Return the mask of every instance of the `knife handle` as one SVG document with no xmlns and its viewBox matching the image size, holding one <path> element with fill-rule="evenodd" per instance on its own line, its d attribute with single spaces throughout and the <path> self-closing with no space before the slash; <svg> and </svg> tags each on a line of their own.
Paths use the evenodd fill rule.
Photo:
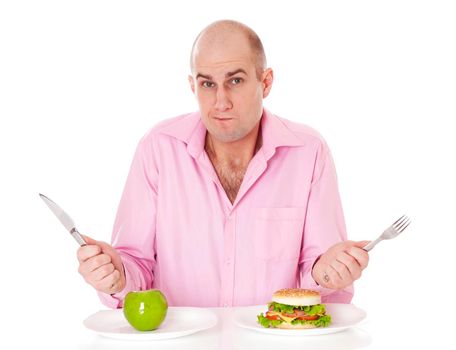
<svg viewBox="0 0 456 350">
<path fill-rule="evenodd" d="M 84 246 L 88 244 L 86 242 L 81 235 L 77 230 L 76 228 L 73 228 L 71 232 L 70 233 L 74 238 L 80 246 Z"/>
</svg>

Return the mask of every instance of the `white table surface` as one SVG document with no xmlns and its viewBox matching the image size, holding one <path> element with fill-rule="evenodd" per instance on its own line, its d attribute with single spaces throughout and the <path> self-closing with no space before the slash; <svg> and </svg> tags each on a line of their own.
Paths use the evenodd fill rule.
<svg viewBox="0 0 456 350">
<path fill-rule="evenodd" d="M 107 338 L 94 333 L 83 326 L 83 320 L 99 310 L 95 309 L 88 312 L 70 307 L 68 313 L 63 309 L 58 312 L 52 308 L 46 308 L 49 304 L 45 303 L 28 309 L 31 304 L 22 305 L 23 314 L 18 313 L 11 318 L 11 313 L 2 314 L 0 345 L 0 349 L 76 349 L 80 350 L 103 349 L 183 349 L 187 350 L 226 349 L 272 350 L 283 349 L 356 349 L 360 348 L 373 349 L 456 349 L 456 339 L 453 318 L 454 312 L 435 309 L 429 303 L 428 314 L 422 309 L 404 307 L 402 316 L 392 317 L 386 305 L 381 303 L 370 305 L 369 308 L 362 307 L 367 313 L 367 318 L 360 324 L 343 332 L 326 335 L 299 337 L 276 336 L 239 328 L 233 322 L 233 314 L 237 308 L 208 308 L 216 313 L 219 323 L 213 328 L 184 337 L 159 341 L 123 341 Z M 7 309 L 14 304 L 5 302 L 3 306 Z M 442 302 L 441 307 L 452 306 L 448 303 Z"/>
<path fill-rule="evenodd" d="M 92 349 L 119 349 L 123 348 L 136 349 L 187 349 L 259 349 L 264 350 L 271 349 L 355 349 L 359 348 L 380 349 L 390 349 L 420 346 L 445 345 L 445 348 L 453 348 L 454 336 L 449 332 L 436 333 L 435 321 L 421 322 L 418 318 L 407 319 L 402 318 L 402 322 L 408 322 L 400 327 L 400 320 L 387 322 L 381 318 L 372 320 L 372 315 L 367 317 L 361 324 L 342 332 L 326 335 L 299 337 L 278 336 L 261 333 L 241 328 L 235 325 L 233 321 L 233 315 L 236 308 L 210 308 L 218 317 L 219 323 L 211 329 L 180 338 L 158 341 L 122 341 L 106 338 L 84 329 L 80 329 L 78 341 L 78 348 L 87 350 Z"/>
<path fill-rule="evenodd" d="M 210 329 L 187 336 L 179 338 L 157 341 L 121 341 L 107 338 L 96 334 L 89 331 L 81 334 L 81 341 L 80 345 L 81 349 L 107 349 L 129 347 L 127 348 L 181 349 L 253 349 L 257 347 L 264 349 L 277 349 L 284 346 L 294 348 L 298 347 L 309 346 L 313 349 L 327 349 L 334 348 L 343 343 L 342 349 L 350 349 L 362 346 L 367 345 L 371 342 L 371 338 L 367 332 L 361 329 L 354 329 L 330 335 L 320 336 L 298 337 L 277 336 L 256 332 L 241 328 L 235 325 L 233 321 L 234 312 L 240 308 L 210 308 L 208 309 L 214 311 L 218 318 L 218 322 L 216 326 Z"/>
</svg>

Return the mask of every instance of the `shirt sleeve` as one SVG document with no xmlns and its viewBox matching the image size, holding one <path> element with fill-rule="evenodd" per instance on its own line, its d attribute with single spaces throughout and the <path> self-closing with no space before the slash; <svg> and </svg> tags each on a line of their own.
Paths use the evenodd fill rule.
<svg viewBox="0 0 456 350">
<path fill-rule="evenodd" d="M 322 302 L 345 303 L 350 303 L 353 296 L 353 287 L 352 285 L 342 290 L 335 290 L 324 288 L 316 283 L 311 274 L 313 266 L 317 259 L 332 246 L 343 241 L 347 240 L 347 235 L 343 211 L 338 188 L 336 171 L 330 151 L 325 143 L 323 143 L 317 154 L 316 162 L 308 200 L 300 258 L 300 279 L 299 283 L 301 288 L 307 288 L 319 291 L 322 297 Z"/>
<path fill-rule="evenodd" d="M 121 292 L 113 294 L 98 292 L 101 302 L 111 308 L 122 308 L 125 294 L 134 290 L 144 290 L 152 288 L 154 278 L 153 271 L 156 263 L 155 256 L 155 237 L 158 172 L 153 149 L 152 138 L 146 136 L 142 138 L 137 147 L 126 182 L 117 213 L 112 234 L 112 246 L 117 250 L 121 257 L 125 272 L 126 280 L 126 286 Z"/>
</svg>

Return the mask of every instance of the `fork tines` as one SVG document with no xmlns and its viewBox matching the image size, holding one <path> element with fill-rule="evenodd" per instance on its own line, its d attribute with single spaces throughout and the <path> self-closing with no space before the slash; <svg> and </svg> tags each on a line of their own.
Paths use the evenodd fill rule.
<svg viewBox="0 0 456 350">
<path fill-rule="evenodd" d="M 404 215 L 396 221 L 393 225 L 394 229 L 399 233 L 401 233 L 411 222 L 410 218 L 405 215 Z"/>
</svg>

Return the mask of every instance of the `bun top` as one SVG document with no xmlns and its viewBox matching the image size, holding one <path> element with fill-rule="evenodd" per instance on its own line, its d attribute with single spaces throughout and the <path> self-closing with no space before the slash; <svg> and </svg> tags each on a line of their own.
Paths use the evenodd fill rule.
<svg viewBox="0 0 456 350">
<path fill-rule="evenodd" d="M 306 289 L 301 289 L 282 289 L 275 292 L 272 297 L 272 301 L 275 302 L 288 305 L 301 306 L 307 306 L 319 304 L 321 303 L 321 298 L 319 293 L 315 291 Z"/>
</svg>

